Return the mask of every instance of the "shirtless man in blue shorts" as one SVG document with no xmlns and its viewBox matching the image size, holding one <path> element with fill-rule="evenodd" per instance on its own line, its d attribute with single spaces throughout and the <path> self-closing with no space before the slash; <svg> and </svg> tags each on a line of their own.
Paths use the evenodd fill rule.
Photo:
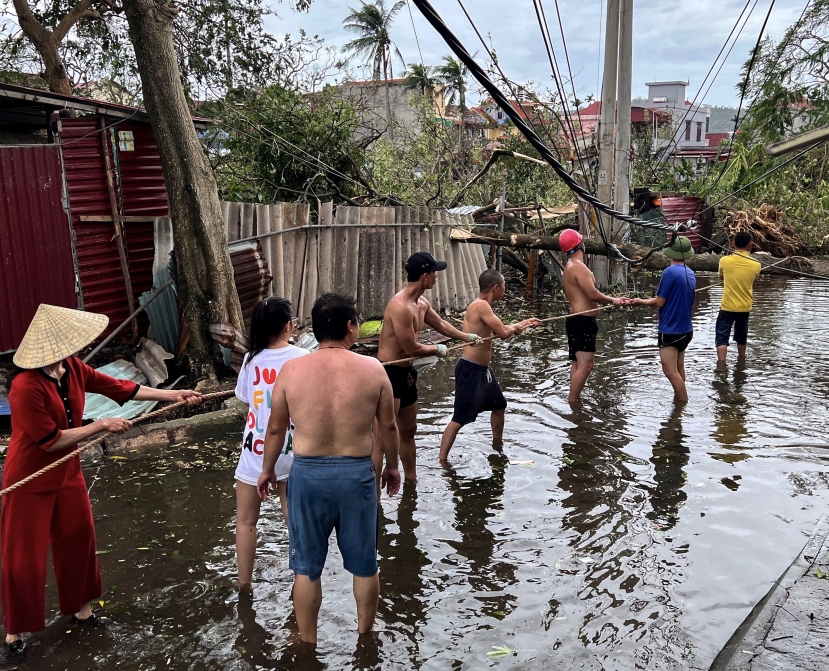
<svg viewBox="0 0 829 671">
<path fill-rule="evenodd" d="M 295 426 L 293 449 L 295 455 L 287 490 L 289 517 L 289 565 L 295 574 L 293 600 L 301 641 L 317 643 L 317 621 L 322 598 L 321 575 L 327 555 L 329 538 L 334 528 L 345 569 L 353 574 L 353 591 L 357 605 L 359 634 L 371 632 L 379 598 L 377 553 L 379 505 L 372 454 L 374 446 L 372 428 L 376 420 L 386 464 L 380 480 L 390 496 L 399 490 L 398 450 L 399 442 L 391 384 L 380 361 L 348 351 L 359 338 L 359 325 L 353 300 L 330 293 L 319 297 L 312 310 L 312 327 L 321 348 L 316 352 L 285 363 L 273 388 L 271 412 L 265 439 L 262 471 L 257 486 L 261 498 L 266 499 L 270 488 L 276 488 L 275 466 L 291 419 Z"/>
<path fill-rule="evenodd" d="M 485 340 L 483 344 L 475 347 L 469 345 L 464 348 L 462 357 L 458 361 L 455 368 L 455 389 L 454 414 L 442 437 L 439 456 L 440 462 L 445 462 L 460 429 L 467 424 L 474 422 L 480 412 L 491 411 L 491 423 L 494 445 L 501 445 L 503 436 L 506 402 L 498 382 L 490 365 L 492 356 L 492 340 Z M 494 336 L 504 339 L 521 334 L 527 328 L 539 326 L 541 322 L 534 317 L 511 325 L 504 325 L 492 310 L 492 305 L 503 297 L 505 290 L 504 277 L 495 269 L 488 269 L 479 276 L 479 296 L 468 307 L 464 315 L 463 330 L 468 333 L 475 333 L 483 338 Z"/>
</svg>

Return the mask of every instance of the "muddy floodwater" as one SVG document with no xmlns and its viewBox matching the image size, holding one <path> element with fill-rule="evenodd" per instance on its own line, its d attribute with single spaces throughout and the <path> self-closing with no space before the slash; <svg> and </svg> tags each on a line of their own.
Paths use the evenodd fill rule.
<svg viewBox="0 0 829 671">
<path fill-rule="evenodd" d="M 71 633 L 56 611 L 54 587 L 47 594 L 50 628 L 31 639 L 30 669 L 90 669 L 321 669 L 705 669 L 741 621 L 798 553 L 829 502 L 829 283 L 762 276 L 758 281 L 747 364 L 741 369 L 732 350 L 727 373 L 715 371 L 714 326 L 721 289 L 700 294 L 694 314 L 695 336 L 687 355 L 690 402 L 680 413 L 673 410 L 669 386 L 658 366 L 655 313 L 641 308 L 602 316 L 598 360 L 580 411 L 566 405 L 568 366 L 563 324 L 559 321 L 540 333 L 499 345 L 494 366 L 509 403 L 503 452 L 493 451 L 487 418 L 461 431 L 447 471 L 437 464 L 439 437 L 452 412 L 453 361 L 441 362 L 421 375 L 420 481 L 384 504 L 384 527 L 380 547 L 381 601 L 375 642 L 358 643 L 351 583 L 334 545 L 323 578 L 320 642 L 315 654 L 295 648 L 285 526 L 274 505 L 264 508 L 253 598 L 240 597 L 229 585 L 234 575 L 234 440 L 175 446 L 163 454 L 88 466 L 105 588 L 101 610 L 116 621 L 107 632 Z"/>
</svg>

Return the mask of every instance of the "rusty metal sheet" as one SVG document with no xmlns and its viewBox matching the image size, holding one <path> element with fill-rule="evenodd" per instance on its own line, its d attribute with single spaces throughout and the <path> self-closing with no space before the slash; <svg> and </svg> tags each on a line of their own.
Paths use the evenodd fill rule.
<svg viewBox="0 0 829 671">
<path fill-rule="evenodd" d="M 0 351 L 16 349 L 41 302 L 72 308 L 78 308 L 69 220 L 62 203 L 63 181 L 59 148 L 54 145 L 36 146 L 0 147 Z"/>
<path fill-rule="evenodd" d="M 133 216 L 164 217 L 168 216 L 168 203 L 166 187 L 157 145 L 151 127 L 145 124 L 123 123 L 115 127 L 123 211 L 124 215 Z M 132 141 L 131 145 L 126 142 L 131 136 Z M 126 137 L 122 134 L 132 134 Z"/>
<path fill-rule="evenodd" d="M 230 256 L 234 271 L 234 278 L 242 310 L 246 330 L 249 334 L 253 309 L 258 302 L 268 296 L 272 278 L 259 241 L 243 242 L 229 245 Z"/>
</svg>

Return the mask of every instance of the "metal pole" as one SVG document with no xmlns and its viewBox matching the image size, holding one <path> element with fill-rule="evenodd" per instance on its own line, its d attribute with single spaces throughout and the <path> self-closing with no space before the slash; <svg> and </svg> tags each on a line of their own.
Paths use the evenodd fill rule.
<svg viewBox="0 0 829 671">
<path fill-rule="evenodd" d="M 633 0 L 620 0 L 619 60 L 618 71 L 618 101 L 615 166 L 614 208 L 625 214 L 629 214 L 630 190 L 631 103 L 632 82 Z M 629 235 L 629 225 L 625 222 L 613 219 L 610 223 L 609 237 L 611 242 L 618 244 L 626 241 Z M 610 283 L 626 287 L 627 283 L 627 264 L 611 261 L 609 265 L 610 273 Z"/>
<path fill-rule="evenodd" d="M 597 186 L 597 199 L 610 206 L 613 200 L 615 135 L 617 75 L 619 43 L 620 0 L 607 0 L 607 10 L 603 80 L 602 85 L 600 123 L 597 136 L 599 159 L 599 170 Z M 607 258 L 594 260 L 593 270 L 598 285 L 607 286 L 610 281 L 609 262 Z M 606 234 L 612 219 L 597 212 L 597 216 L 605 227 Z"/>
</svg>

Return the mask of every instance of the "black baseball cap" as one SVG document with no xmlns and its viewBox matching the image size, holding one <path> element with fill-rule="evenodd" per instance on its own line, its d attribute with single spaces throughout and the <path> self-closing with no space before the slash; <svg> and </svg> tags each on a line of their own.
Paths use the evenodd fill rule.
<svg viewBox="0 0 829 671">
<path fill-rule="evenodd" d="M 406 271 L 408 275 L 419 278 L 424 274 L 434 271 L 441 271 L 447 269 L 447 263 L 444 261 L 437 261 L 429 252 L 418 252 L 409 257 L 406 263 Z"/>
</svg>

